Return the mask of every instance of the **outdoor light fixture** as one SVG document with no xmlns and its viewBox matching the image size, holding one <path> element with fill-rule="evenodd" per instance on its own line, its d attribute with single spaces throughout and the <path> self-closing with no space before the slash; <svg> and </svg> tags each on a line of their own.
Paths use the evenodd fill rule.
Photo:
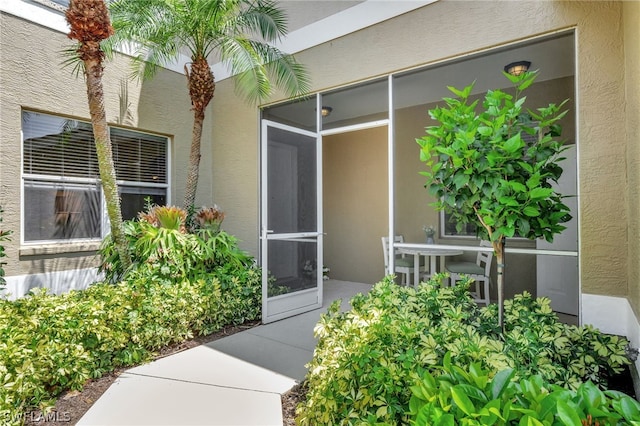
<svg viewBox="0 0 640 426">
<path fill-rule="evenodd" d="M 331 108 L 333 107 L 326 106 L 322 106 L 321 111 L 321 113 L 322 117 L 326 117 L 330 115 L 333 109 Z"/>
<path fill-rule="evenodd" d="M 514 62 L 509 64 L 504 67 L 504 71 L 514 76 L 518 76 L 525 72 L 530 68 L 531 62 L 527 61 L 517 61 L 519 62 Z"/>
</svg>

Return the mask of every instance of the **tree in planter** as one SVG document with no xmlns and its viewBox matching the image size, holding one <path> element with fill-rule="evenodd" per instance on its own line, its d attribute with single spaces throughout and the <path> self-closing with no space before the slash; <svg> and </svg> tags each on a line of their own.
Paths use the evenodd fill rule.
<svg viewBox="0 0 640 426">
<path fill-rule="evenodd" d="M 112 154 L 112 148 L 104 106 L 104 94 L 102 81 L 104 53 L 101 47 L 101 42 L 113 35 L 113 29 L 111 25 L 108 10 L 104 0 L 71 0 L 65 14 L 66 19 L 70 27 L 69 38 L 77 40 L 78 44 L 71 52 L 72 57 L 66 63 L 77 63 L 78 58 L 81 62 L 80 69 L 83 69 L 87 88 L 87 95 L 93 130 L 102 187 L 106 202 L 111 229 L 111 234 L 122 263 L 126 267 L 131 263 L 126 239 L 123 230 L 121 209 Z"/>
<path fill-rule="evenodd" d="M 429 110 L 430 117 L 440 123 L 426 128 L 426 135 L 416 141 L 421 146 L 420 158 L 428 167 L 428 171 L 421 172 L 427 179 L 426 186 L 431 194 L 437 198 L 435 204 L 436 210 L 444 210 L 455 219 L 459 231 L 467 223 L 475 224 L 479 238 L 491 241 L 498 265 L 498 285 L 499 324 L 503 326 L 504 280 L 504 253 L 505 239 L 516 235 L 530 239 L 543 238 L 551 243 L 554 235 L 566 228 L 561 224 L 570 220 L 569 209 L 562 201 L 562 196 L 553 189 L 551 183 L 559 179 L 563 169 L 557 165 L 564 147 L 558 139 L 562 131 L 558 121 L 568 112 L 562 110 L 566 100 L 559 105 L 551 104 L 535 111 L 522 109 L 526 98 L 520 95 L 535 81 L 536 72 L 528 72 L 518 76 L 504 75 L 516 86 L 515 97 L 500 90 L 488 91 L 482 104 L 482 110 L 477 114 L 478 101 L 468 102 L 473 84 L 461 90 L 448 87 L 458 98 L 444 98 L 446 105 Z M 535 135 L 535 142 L 525 142 L 522 134 Z"/>
<path fill-rule="evenodd" d="M 121 41 L 135 41 L 140 48 L 135 58 L 136 73 L 145 77 L 152 77 L 158 66 L 177 60 L 182 51 L 190 53 L 190 67 L 184 66 L 194 115 L 189 165 L 185 193 L 184 208 L 188 211 L 193 211 L 198 179 L 202 130 L 206 108 L 214 96 L 215 80 L 208 61 L 213 54 L 229 66 L 236 79 L 236 89 L 250 101 L 265 100 L 275 87 L 282 88 L 290 97 L 308 92 L 309 84 L 308 75 L 302 66 L 291 56 L 268 44 L 287 34 L 286 17 L 273 0 L 118 0 L 110 4 L 117 39 Z"/>
</svg>

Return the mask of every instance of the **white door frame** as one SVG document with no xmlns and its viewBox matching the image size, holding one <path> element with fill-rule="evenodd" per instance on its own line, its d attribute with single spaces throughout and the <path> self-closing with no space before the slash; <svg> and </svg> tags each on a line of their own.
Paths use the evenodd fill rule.
<svg viewBox="0 0 640 426">
<path fill-rule="evenodd" d="M 321 137 L 318 133 L 263 119 L 261 125 L 262 132 L 261 137 L 261 232 L 260 236 L 261 244 L 262 292 L 262 322 L 267 323 L 279 320 L 315 309 L 320 308 L 323 302 L 323 276 L 322 272 L 323 260 L 322 183 L 322 148 Z M 275 233 L 268 228 L 268 146 L 268 128 L 276 128 L 289 132 L 314 138 L 316 142 L 316 230 L 308 232 L 282 233 Z M 271 241 L 303 242 L 317 245 L 316 266 L 316 287 L 272 297 L 268 296 L 269 270 L 268 258 L 269 254 L 269 245 Z"/>
</svg>

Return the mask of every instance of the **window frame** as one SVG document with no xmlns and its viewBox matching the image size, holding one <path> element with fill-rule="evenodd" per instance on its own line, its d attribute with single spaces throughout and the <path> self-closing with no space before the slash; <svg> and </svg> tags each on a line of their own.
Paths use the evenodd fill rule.
<svg viewBox="0 0 640 426">
<path fill-rule="evenodd" d="M 76 177 L 31 173 L 25 173 L 25 142 L 24 127 L 22 121 L 25 113 L 45 115 L 62 120 L 73 120 L 91 125 L 90 121 L 53 113 L 27 109 L 21 109 L 21 135 L 20 148 L 21 152 L 20 169 L 20 245 L 26 247 L 58 245 L 75 246 L 97 243 L 103 240 L 110 231 L 110 226 L 106 208 L 106 202 L 99 175 L 95 178 L 83 177 Z M 34 184 L 42 187 L 61 188 L 68 186 L 73 189 L 80 188 L 98 188 L 100 208 L 98 215 L 100 219 L 100 236 L 96 238 L 83 238 L 26 240 L 26 196 L 27 186 Z M 145 135 L 165 140 L 165 183 L 158 183 L 142 182 L 117 179 L 116 182 L 120 191 L 124 188 L 147 189 L 164 191 L 166 204 L 170 204 L 171 184 L 171 137 L 168 135 L 108 124 L 110 135 L 113 129 Z"/>
</svg>

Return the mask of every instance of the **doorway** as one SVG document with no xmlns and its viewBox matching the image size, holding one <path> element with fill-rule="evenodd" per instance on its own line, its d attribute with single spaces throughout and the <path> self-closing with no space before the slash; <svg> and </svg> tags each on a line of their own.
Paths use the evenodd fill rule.
<svg viewBox="0 0 640 426">
<path fill-rule="evenodd" d="M 378 282 L 384 274 L 381 240 L 388 232 L 388 155 L 387 150 L 388 126 L 382 126 L 368 129 L 332 135 L 323 138 L 323 198 L 324 202 L 323 209 L 325 237 L 324 246 L 324 263 L 330 269 L 329 276 L 334 279 L 371 284 Z"/>
</svg>

